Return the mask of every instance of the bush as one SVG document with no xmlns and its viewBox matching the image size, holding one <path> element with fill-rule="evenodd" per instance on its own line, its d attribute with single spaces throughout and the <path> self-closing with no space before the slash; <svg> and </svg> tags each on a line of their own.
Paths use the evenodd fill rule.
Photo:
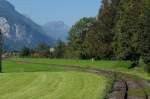
<svg viewBox="0 0 150 99">
<path fill-rule="evenodd" d="M 149 74 L 150 72 L 150 63 L 149 63 L 145 65 L 145 69 Z"/>
<path fill-rule="evenodd" d="M 138 61 L 133 61 L 130 67 L 129 68 L 129 69 L 137 67 L 139 63 Z"/>
<path fill-rule="evenodd" d="M 145 65 L 144 67 L 146 71 L 150 73 L 150 56 L 147 54 L 143 56 L 143 58 Z"/>
<path fill-rule="evenodd" d="M 37 55 L 38 53 L 39 57 L 50 57 L 50 48 L 48 44 L 46 43 L 41 43 L 39 44 L 38 45 L 36 49 L 35 48 Z"/>
<path fill-rule="evenodd" d="M 31 51 L 30 48 L 26 47 L 23 47 L 21 50 L 20 56 L 25 57 L 26 56 L 30 56 L 31 55 Z"/>
</svg>

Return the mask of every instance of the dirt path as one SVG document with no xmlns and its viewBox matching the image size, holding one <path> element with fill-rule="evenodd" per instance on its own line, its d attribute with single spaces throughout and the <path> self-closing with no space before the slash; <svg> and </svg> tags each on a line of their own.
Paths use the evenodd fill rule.
<svg viewBox="0 0 150 99">
<path fill-rule="evenodd" d="M 109 71 L 103 70 L 92 68 L 85 68 L 78 66 L 61 65 L 55 64 L 36 63 L 32 62 L 20 61 L 12 60 L 8 60 L 10 61 L 17 62 L 15 63 L 22 64 L 31 64 L 44 65 L 52 67 L 62 67 L 66 70 L 73 71 L 79 71 L 93 73 L 99 75 L 111 76 L 111 77 L 115 78 L 115 82 L 114 82 L 112 90 L 107 97 L 107 99 L 150 99 L 150 95 L 149 97 L 148 94 L 146 90 L 148 87 L 150 90 L 150 82 L 146 80 L 142 79 L 133 79 L 135 78 L 131 75 L 119 72 Z"/>
</svg>

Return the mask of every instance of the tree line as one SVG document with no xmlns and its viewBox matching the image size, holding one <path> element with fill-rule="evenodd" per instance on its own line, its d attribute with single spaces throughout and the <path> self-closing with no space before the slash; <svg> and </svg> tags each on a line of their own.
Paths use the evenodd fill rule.
<svg viewBox="0 0 150 99">
<path fill-rule="evenodd" d="M 30 48 L 26 46 L 25 46 L 19 51 L 18 55 L 21 57 L 32 57 L 47 58 L 63 58 L 64 56 L 64 51 L 65 43 L 60 40 L 57 40 L 57 43 L 55 47 L 54 48 L 50 47 L 47 43 L 43 42 L 42 42 L 37 45 L 38 46 L 34 48 Z"/>
<path fill-rule="evenodd" d="M 65 57 L 73 58 L 88 59 L 92 58 L 100 60 L 101 59 L 125 60 L 129 60 L 133 61 L 133 65 L 131 66 L 138 66 L 139 62 L 139 60 L 143 60 L 146 65 L 146 67 L 145 65 L 146 70 L 150 72 L 150 10 L 149 5 L 150 7 L 150 1 L 148 0 L 103 0 L 97 17 L 85 17 L 81 19 L 74 25 L 72 27 L 69 33 L 69 35 L 67 47 L 65 51 Z"/>
</svg>

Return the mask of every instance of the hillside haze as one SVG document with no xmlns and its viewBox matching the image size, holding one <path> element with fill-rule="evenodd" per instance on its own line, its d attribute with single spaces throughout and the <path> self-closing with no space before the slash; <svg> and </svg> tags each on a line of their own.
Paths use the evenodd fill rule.
<svg viewBox="0 0 150 99">
<path fill-rule="evenodd" d="M 51 21 L 53 22 L 49 22 L 44 25 L 43 28 L 46 32 L 47 35 L 57 40 L 58 39 L 62 40 L 63 41 L 67 41 L 68 31 L 69 33 L 69 27 L 62 21 Z"/>
<path fill-rule="evenodd" d="M 7 1 L 5 0 L 0 0 L 0 27 L 4 35 L 5 43 L 5 48 L 11 50 L 17 50 L 23 47 L 24 46 L 32 47 L 36 47 L 38 43 L 44 42 L 50 45 L 50 46 L 54 46 L 54 44 L 55 40 L 49 36 L 48 37 L 42 27 L 34 22 L 30 19 L 16 11 L 14 6 Z"/>
</svg>

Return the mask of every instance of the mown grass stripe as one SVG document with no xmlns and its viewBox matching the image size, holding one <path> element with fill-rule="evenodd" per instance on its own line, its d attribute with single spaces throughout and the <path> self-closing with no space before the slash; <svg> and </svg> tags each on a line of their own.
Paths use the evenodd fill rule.
<svg viewBox="0 0 150 99">
<path fill-rule="evenodd" d="M 0 89 L 1 87 L 0 94 L 0 99 L 97 99 L 98 96 L 100 98 L 98 99 L 103 99 L 104 95 L 103 96 L 103 92 L 110 79 L 100 76 L 98 76 L 94 74 L 77 72 L 41 72 L 31 73 L 27 72 L 29 73 L 8 73 L 0 74 Z M 2 83 L 6 82 L 7 80 L 9 83 L 3 85 Z"/>
</svg>

